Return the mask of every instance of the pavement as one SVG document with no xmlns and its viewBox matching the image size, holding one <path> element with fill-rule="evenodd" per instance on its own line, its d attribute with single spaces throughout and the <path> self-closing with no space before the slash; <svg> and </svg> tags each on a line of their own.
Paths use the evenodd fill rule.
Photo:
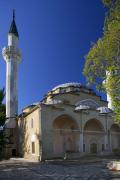
<svg viewBox="0 0 120 180">
<path fill-rule="evenodd" d="M 20 158 L 13 158 L 9 160 L 6 160 L 0 161 L 0 180 L 120 180 L 120 171 L 111 171 L 107 168 L 107 164 L 111 161 L 115 160 L 117 161 L 120 159 L 115 157 L 113 158 L 108 157 L 110 158 L 89 158 L 77 160 L 50 160 L 43 162 L 33 162 Z"/>
</svg>

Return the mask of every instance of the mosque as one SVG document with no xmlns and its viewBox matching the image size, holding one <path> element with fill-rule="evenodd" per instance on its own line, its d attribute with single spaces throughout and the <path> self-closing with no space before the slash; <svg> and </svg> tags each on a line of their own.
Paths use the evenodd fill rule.
<svg viewBox="0 0 120 180">
<path fill-rule="evenodd" d="M 119 124 L 115 123 L 113 117 L 113 112 L 110 99 L 108 95 L 108 101 L 103 100 L 91 89 L 85 86 L 80 83 L 72 82 L 59 85 L 55 87 L 46 94 L 41 101 L 37 103 L 31 104 L 23 109 L 21 114 L 17 116 L 18 112 L 17 78 L 18 68 L 21 58 L 21 53 L 18 47 L 19 34 L 18 33 L 15 21 L 15 16 L 13 12 L 13 18 L 8 35 L 8 47 L 3 48 L 2 54 L 6 62 L 6 119 L 7 119 L 5 124 L 6 130 L 9 135 L 9 145 L 7 145 L 5 151 L 6 155 L 10 157 L 15 155 L 26 158 L 39 161 L 47 159 L 60 158 L 67 158 L 71 159 L 75 158 L 79 158 L 86 155 L 106 155 L 111 154 L 116 148 L 120 147 L 120 128 Z"/>
</svg>

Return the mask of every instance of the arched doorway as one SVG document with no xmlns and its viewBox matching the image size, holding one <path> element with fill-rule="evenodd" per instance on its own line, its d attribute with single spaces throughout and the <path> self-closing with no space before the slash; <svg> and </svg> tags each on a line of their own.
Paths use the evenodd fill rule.
<svg viewBox="0 0 120 180">
<path fill-rule="evenodd" d="M 16 149 L 12 149 L 12 157 L 16 157 Z"/>
<path fill-rule="evenodd" d="M 88 120 L 84 127 L 84 143 L 86 148 L 85 152 L 87 153 L 96 154 L 101 152 L 103 148 L 102 145 L 103 147 L 104 137 L 104 129 L 102 125 L 99 120 L 95 119 L 91 119 L 89 120 Z"/>
<path fill-rule="evenodd" d="M 71 137 L 68 137 L 66 140 L 66 151 L 69 152 L 73 150 L 74 149 L 74 145 Z"/>
<path fill-rule="evenodd" d="M 117 148 L 120 147 L 120 128 L 117 124 L 113 124 L 110 129 L 110 138 L 112 151 Z"/>
<path fill-rule="evenodd" d="M 95 143 L 91 143 L 90 146 L 90 153 L 92 154 L 96 154 L 97 152 L 97 144 Z"/>
<path fill-rule="evenodd" d="M 64 154 L 66 153 L 64 152 L 76 152 L 78 149 L 77 144 L 79 137 L 78 126 L 76 122 L 73 118 L 68 115 L 64 115 L 60 116 L 54 120 L 53 125 L 54 138 L 53 138 L 54 140 L 53 145 L 54 153 L 56 156 L 60 156 Z"/>
</svg>

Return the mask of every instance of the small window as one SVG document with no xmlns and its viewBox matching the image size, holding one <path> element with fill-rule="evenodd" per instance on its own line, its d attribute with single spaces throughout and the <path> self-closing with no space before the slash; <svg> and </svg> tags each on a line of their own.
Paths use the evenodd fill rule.
<svg viewBox="0 0 120 180">
<path fill-rule="evenodd" d="M 83 152 L 85 152 L 85 144 L 83 144 Z"/>
<path fill-rule="evenodd" d="M 16 149 L 12 149 L 12 156 L 15 157 L 16 157 Z"/>
<path fill-rule="evenodd" d="M 10 136 L 13 137 L 14 135 L 14 129 L 12 127 L 10 130 Z"/>
<path fill-rule="evenodd" d="M 35 154 L 35 142 L 32 142 L 32 154 Z"/>
<path fill-rule="evenodd" d="M 32 129 L 34 125 L 33 124 L 33 117 L 31 120 L 31 127 Z"/>
<path fill-rule="evenodd" d="M 102 153 L 104 150 L 104 144 L 102 144 Z"/>
</svg>

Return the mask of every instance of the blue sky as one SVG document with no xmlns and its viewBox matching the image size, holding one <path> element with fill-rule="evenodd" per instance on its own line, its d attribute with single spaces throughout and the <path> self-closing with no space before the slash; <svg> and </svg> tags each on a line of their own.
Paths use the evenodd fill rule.
<svg viewBox="0 0 120 180">
<path fill-rule="evenodd" d="M 34 102 L 40 101 L 45 94 L 55 86 L 67 82 L 80 82 L 85 85 L 85 77 L 83 77 L 82 72 L 84 65 L 84 57 L 90 49 L 91 42 L 96 42 L 97 39 L 102 36 L 103 32 L 103 28 L 105 13 L 105 9 L 102 4 L 101 0 L 29 0 L 5 0 L 0 2 L 0 49 L 7 45 L 7 36 L 9 28 L 12 18 L 12 10 L 15 9 L 16 11 L 16 22 L 20 38 L 19 39 L 19 46 L 22 52 L 22 61 L 19 67 L 18 87 L 19 91 L 19 112 L 24 107 Z M 0 52 L 0 87 L 5 86 L 5 77 L 6 65 Z"/>
</svg>

